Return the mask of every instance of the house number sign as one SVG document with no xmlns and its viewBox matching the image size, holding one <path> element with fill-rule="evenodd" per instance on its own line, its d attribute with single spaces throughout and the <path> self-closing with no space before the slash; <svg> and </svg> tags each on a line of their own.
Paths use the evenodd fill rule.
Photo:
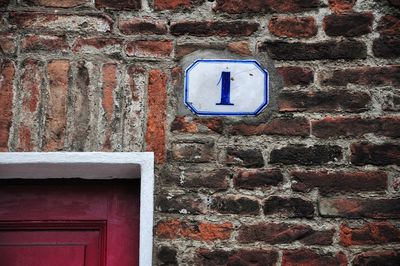
<svg viewBox="0 0 400 266">
<path fill-rule="evenodd" d="M 256 60 L 199 59 L 192 64 L 185 70 L 184 99 L 185 105 L 193 112 L 198 115 L 209 116 L 234 116 L 257 115 L 268 105 L 269 99 L 269 78 L 268 73 Z"/>
</svg>

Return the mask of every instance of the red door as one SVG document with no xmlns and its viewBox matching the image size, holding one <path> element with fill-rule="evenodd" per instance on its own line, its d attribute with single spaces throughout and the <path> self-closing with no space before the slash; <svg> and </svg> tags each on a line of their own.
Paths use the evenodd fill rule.
<svg viewBox="0 0 400 266">
<path fill-rule="evenodd" d="M 55 180 L 37 181 L 11 181 L 3 181 L 0 185 L 0 266 L 129 266 L 138 265 L 139 237 L 139 181 L 87 181 L 77 180 L 61 181 Z"/>
</svg>

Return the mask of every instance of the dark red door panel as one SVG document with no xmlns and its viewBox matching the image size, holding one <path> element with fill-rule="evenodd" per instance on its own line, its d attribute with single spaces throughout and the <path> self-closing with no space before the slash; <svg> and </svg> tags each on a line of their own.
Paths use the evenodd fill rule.
<svg viewBox="0 0 400 266">
<path fill-rule="evenodd" d="M 9 181 L 0 185 L 0 265 L 9 266 L 126 266 L 138 265 L 139 221 L 139 183 L 132 181 L 74 181 Z"/>
</svg>

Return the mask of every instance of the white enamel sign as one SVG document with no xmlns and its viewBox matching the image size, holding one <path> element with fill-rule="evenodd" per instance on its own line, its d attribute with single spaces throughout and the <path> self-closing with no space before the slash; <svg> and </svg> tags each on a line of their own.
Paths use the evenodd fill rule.
<svg viewBox="0 0 400 266">
<path fill-rule="evenodd" d="M 184 101 L 187 107 L 193 111 L 196 115 L 213 116 L 233 116 L 256 115 L 262 111 L 268 104 L 269 98 L 269 93 L 268 86 L 269 80 L 268 73 L 256 60 L 236 60 L 214 59 L 202 59 L 196 61 L 187 68 L 185 72 L 185 90 Z"/>
</svg>

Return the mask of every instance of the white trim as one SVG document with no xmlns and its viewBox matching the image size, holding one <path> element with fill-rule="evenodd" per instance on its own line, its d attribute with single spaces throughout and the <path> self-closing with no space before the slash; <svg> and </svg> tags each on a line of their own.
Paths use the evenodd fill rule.
<svg viewBox="0 0 400 266">
<path fill-rule="evenodd" d="M 154 201 L 153 197 L 154 191 L 154 154 L 151 152 L 137 152 L 115 153 L 93 152 L 51 152 L 49 153 L 0 153 L 0 179 L 10 178 L 11 169 L 18 169 L 18 172 L 26 170 L 25 172 L 33 167 L 55 164 L 67 165 L 75 171 L 69 174 L 64 170 L 61 178 L 65 178 L 78 177 L 87 179 L 134 178 L 140 178 L 141 187 L 140 194 L 140 233 L 139 266 L 152 266 L 153 234 L 153 211 Z M 96 173 L 86 173 L 76 177 L 76 168 L 72 168 L 69 166 L 82 166 L 82 164 L 101 164 L 99 165 L 110 164 L 116 168 L 124 166 L 124 170 L 132 169 L 132 174 L 124 174 L 120 175 L 115 172 L 108 173 L 99 177 L 94 177 Z M 60 172 L 57 176 L 53 174 L 40 178 L 60 178 Z M 19 175 L 15 172 L 13 178 L 27 178 Z M 41 171 L 45 172 L 46 168 L 42 167 Z M 35 178 L 33 174 L 29 177 Z"/>
</svg>

